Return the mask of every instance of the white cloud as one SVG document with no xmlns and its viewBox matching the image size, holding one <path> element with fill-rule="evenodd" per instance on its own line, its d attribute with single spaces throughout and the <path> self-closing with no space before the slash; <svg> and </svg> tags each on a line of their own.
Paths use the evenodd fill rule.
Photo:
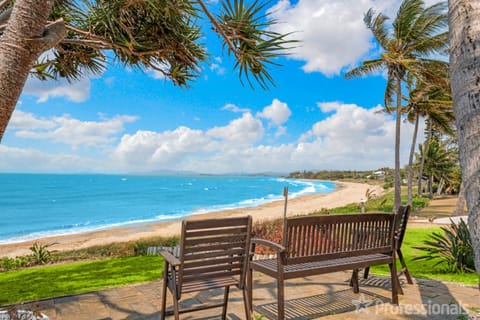
<svg viewBox="0 0 480 320">
<path fill-rule="evenodd" d="M 228 104 L 227 104 L 220 110 L 228 110 L 237 113 L 242 113 L 251 112 L 251 110 L 247 108 L 242 108 L 230 103 Z"/>
<path fill-rule="evenodd" d="M 16 110 L 13 115 L 9 129 L 13 130 L 16 137 L 28 139 L 39 139 L 48 140 L 61 143 L 72 146 L 74 149 L 81 145 L 92 147 L 97 146 L 115 141 L 115 136 L 124 130 L 124 124 L 137 120 L 137 116 L 117 115 L 109 119 L 100 114 L 101 121 L 83 121 L 73 118 L 69 115 L 65 115 L 48 119 L 36 117 L 35 115 L 20 110 Z"/>
<path fill-rule="evenodd" d="M 364 14 L 372 7 L 378 12 L 383 12 L 387 14 L 394 14 L 401 1 L 397 0 L 385 0 L 381 1 L 371 0 L 345 0 L 341 1 L 321 0 L 300 0 L 295 5 L 288 0 L 281 0 L 269 10 L 274 18 L 281 22 L 271 27 L 276 31 L 282 33 L 293 33 L 292 37 L 300 41 L 293 50 L 292 58 L 306 62 L 302 69 L 306 72 L 321 72 L 327 76 L 337 75 L 343 70 L 355 65 L 367 55 L 372 47 L 372 36 L 371 31 L 367 29 L 363 21 Z"/>
<path fill-rule="evenodd" d="M 221 65 L 222 61 L 221 57 L 215 57 L 214 60 L 215 62 L 210 64 L 209 69 L 214 72 L 218 75 L 224 75 L 226 71 L 226 69 Z"/>
<path fill-rule="evenodd" d="M 287 121 L 291 114 L 291 112 L 286 103 L 282 102 L 277 99 L 272 100 L 272 104 L 264 108 L 262 112 L 257 113 L 257 117 L 268 119 L 273 125 L 278 126 L 282 125 Z"/>
<path fill-rule="evenodd" d="M 3 172 L 106 172 L 114 172 L 108 168 L 108 164 L 103 160 L 93 159 L 65 153 L 54 154 L 44 152 L 31 148 L 19 148 L 0 145 L 0 170 Z"/>
<path fill-rule="evenodd" d="M 324 102 L 318 104 L 317 112 L 327 114 L 326 118 L 312 125 L 298 140 L 281 144 L 267 143 L 263 140 L 264 129 L 260 120 L 247 113 L 225 125 L 203 130 L 197 130 L 182 126 L 172 130 L 160 132 L 148 131 L 138 131 L 133 134 L 124 134 L 119 143 L 114 147 L 96 155 L 102 159 L 83 158 L 74 154 L 47 154 L 37 150 L 5 147 L 0 148 L 0 171 L 21 171 L 21 167 L 34 171 L 81 171 L 86 167 L 89 171 L 112 172 L 148 172 L 162 170 L 184 170 L 208 173 L 218 173 L 241 172 L 247 173 L 262 172 L 288 172 L 297 170 L 352 169 L 374 169 L 386 166 L 393 167 L 394 151 L 395 122 L 391 115 L 377 112 L 380 107 L 367 109 L 354 104 L 345 104 L 338 102 Z M 48 127 L 50 121 L 65 128 L 75 126 L 83 127 L 77 133 L 89 138 L 80 142 L 87 145 L 108 141 L 109 145 L 114 145 L 109 139 L 121 130 L 122 124 L 133 119 L 126 116 L 115 116 L 89 125 L 68 117 L 60 117 L 62 121 L 55 119 L 38 119 L 34 116 L 32 122 L 37 128 Z M 413 128 L 411 124 L 402 123 L 401 150 L 401 161 L 403 165 L 407 162 Z M 52 139 L 58 136 L 53 134 L 56 128 L 47 129 L 42 130 L 50 133 Z M 93 138 L 96 129 L 100 133 L 98 138 Z M 23 113 L 26 120 L 32 116 Z M 77 136 L 65 139 L 77 140 Z"/>
<path fill-rule="evenodd" d="M 45 118 L 37 117 L 31 113 L 24 112 L 16 108 L 13 113 L 12 117 L 8 125 L 8 129 L 22 129 L 26 130 L 31 129 L 47 129 L 52 128 L 56 126 L 54 121 Z"/>
<path fill-rule="evenodd" d="M 319 112 L 331 114 L 330 116 L 316 123 L 297 141 L 276 145 L 270 145 L 259 143 L 263 130 L 258 120 L 248 113 L 232 121 L 226 126 L 203 131 L 180 127 L 175 130 L 160 133 L 140 131 L 133 135 L 125 135 L 112 158 L 112 162 L 122 159 L 122 168 L 131 171 L 184 170 L 209 173 L 247 172 L 285 172 L 308 169 L 373 169 L 386 166 L 393 167 L 394 153 L 394 120 L 390 115 L 377 112 L 380 107 L 367 109 L 354 104 L 343 104 L 338 102 L 318 103 Z M 402 163 L 406 163 L 411 141 L 412 125 L 402 123 Z M 249 136 L 250 129 L 257 133 Z"/>
<path fill-rule="evenodd" d="M 120 162 L 119 166 L 128 169 L 126 170 L 142 171 L 142 169 L 161 169 L 180 168 L 182 163 L 189 157 L 201 157 L 203 151 L 208 151 L 211 143 L 210 139 L 207 139 L 202 131 L 198 130 L 193 130 L 186 127 L 180 127 L 172 131 L 167 131 L 160 133 L 149 131 L 138 131 L 132 135 L 127 134 L 123 136 L 112 157 L 112 161 Z"/>
<path fill-rule="evenodd" d="M 37 103 L 43 103 L 47 101 L 51 98 L 64 97 L 70 101 L 76 102 L 78 103 L 89 99 L 91 83 L 89 78 L 83 78 L 77 81 L 73 81 L 69 83 L 66 79 L 62 78 L 58 80 L 40 80 L 34 77 L 29 77 L 24 88 L 23 93 L 36 96 L 38 97 Z"/>
<path fill-rule="evenodd" d="M 227 126 L 219 127 L 215 127 L 207 131 L 206 135 L 213 138 L 219 139 L 233 143 L 237 144 L 239 146 L 247 144 L 251 144 L 257 141 L 262 138 L 264 131 L 261 121 L 255 118 L 249 113 L 243 113 L 242 117 L 234 120 L 230 122 Z"/>
</svg>

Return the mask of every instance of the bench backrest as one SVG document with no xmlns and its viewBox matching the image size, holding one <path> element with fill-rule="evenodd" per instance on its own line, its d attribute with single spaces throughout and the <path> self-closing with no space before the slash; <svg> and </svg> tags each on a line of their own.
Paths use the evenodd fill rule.
<svg viewBox="0 0 480 320">
<path fill-rule="evenodd" d="M 397 238 L 397 243 L 398 249 L 400 249 L 402 245 L 404 238 L 410 213 L 410 211 L 411 207 L 407 205 L 408 206 L 400 206 L 398 209 L 397 213 L 398 217 L 396 218 L 397 224 L 395 228 L 395 234 Z"/>
<path fill-rule="evenodd" d="M 388 253 L 393 251 L 394 245 L 394 236 L 395 214 L 369 213 L 365 214 L 329 215 L 286 218 L 286 236 L 283 240 L 283 245 L 287 251 L 286 264 L 294 264 L 315 261 L 377 253 Z"/>
<path fill-rule="evenodd" d="M 178 287 L 181 293 L 184 287 L 191 283 L 198 283 L 199 280 L 207 280 L 211 283 L 213 287 L 227 277 L 234 277 L 238 279 L 237 286 L 242 287 L 244 282 L 248 265 L 250 240 L 251 235 L 252 221 L 251 216 L 244 216 L 246 217 L 200 220 L 185 220 L 182 224 L 182 233 L 180 243 L 180 252 L 179 259 L 181 264 L 178 270 Z"/>
</svg>

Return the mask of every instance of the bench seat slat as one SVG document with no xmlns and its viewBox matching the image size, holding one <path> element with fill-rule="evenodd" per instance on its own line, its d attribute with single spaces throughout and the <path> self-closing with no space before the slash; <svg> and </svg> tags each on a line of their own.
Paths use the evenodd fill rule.
<svg viewBox="0 0 480 320">
<path fill-rule="evenodd" d="M 334 259 L 304 263 L 285 265 L 283 271 L 284 279 L 290 279 L 307 276 L 316 275 L 338 271 L 351 270 L 355 268 L 371 266 L 372 265 L 390 263 L 392 260 L 392 256 L 385 254 L 369 254 L 371 255 L 366 255 L 343 258 Z M 251 269 L 259 271 L 276 278 L 278 274 L 278 261 L 275 259 L 267 259 L 265 260 L 256 260 L 251 262 Z"/>
</svg>

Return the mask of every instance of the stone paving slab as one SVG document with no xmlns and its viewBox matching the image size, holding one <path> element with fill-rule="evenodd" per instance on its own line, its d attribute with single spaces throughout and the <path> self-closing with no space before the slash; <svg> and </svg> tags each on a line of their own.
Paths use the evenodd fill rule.
<svg viewBox="0 0 480 320">
<path fill-rule="evenodd" d="M 350 272 L 339 272 L 330 274 L 286 281 L 286 319 L 293 320 L 326 319 L 324 320 L 341 319 L 369 320 L 376 319 L 454 319 L 458 320 L 469 319 L 480 319 L 480 292 L 477 288 L 431 280 L 415 279 L 414 285 L 409 285 L 402 279 L 403 296 L 399 296 L 399 306 L 390 305 L 391 297 L 389 278 L 373 277 L 361 281 L 359 294 L 354 294 L 349 285 Z M 36 302 L 33 307 L 47 315 L 52 320 L 151 320 L 160 318 L 161 281 L 156 281 L 143 284 L 119 287 L 100 291 L 45 300 Z M 254 313 L 263 316 L 261 320 L 276 319 L 276 292 L 275 281 L 270 277 L 260 274 L 254 274 Z M 198 304 L 222 302 L 223 290 L 216 289 L 209 292 L 195 293 L 183 296 L 181 305 L 193 306 Z M 245 320 L 242 294 L 240 290 L 232 288 L 226 317 L 230 320 Z M 217 308 L 180 315 L 181 320 L 220 320 L 221 308 Z M 167 307 L 172 305 L 171 297 L 168 293 Z"/>
</svg>

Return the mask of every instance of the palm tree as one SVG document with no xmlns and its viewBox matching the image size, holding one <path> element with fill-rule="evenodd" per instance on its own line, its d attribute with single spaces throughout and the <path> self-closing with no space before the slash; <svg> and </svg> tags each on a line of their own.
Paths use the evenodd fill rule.
<svg viewBox="0 0 480 320">
<path fill-rule="evenodd" d="M 425 159 L 425 167 L 424 169 L 429 178 L 428 183 L 429 198 L 433 199 L 433 185 L 435 181 L 438 181 L 440 187 L 441 181 L 450 180 L 450 174 L 451 174 L 456 162 L 456 155 L 450 151 L 440 142 L 438 138 L 435 138 L 430 140 L 426 149 L 425 150 L 421 144 L 419 150 L 420 156 Z"/>
<path fill-rule="evenodd" d="M 450 84 L 448 80 L 448 69 L 442 69 L 440 70 L 428 70 L 430 74 L 425 77 L 429 81 L 421 81 L 417 79 L 412 79 L 407 82 L 409 89 L 409 99 L 406 107 L 407 117 L 409 121 L 414 123 L 414 129 L 409 159 L 407 181 L 407 204 L 411 206 L 413 197 L 413 161 L 420 118 L 425 118 L 428 126 L 430 129 L 425 141 L 428 142 L 431 135 L 431 124 L 443 133 L 454 134 L 451 127 L 454 120 L 450 91 Z M 424 160 L 422 157 L 418 180 L 418 193 L 421 194 L 421 184 L 423 173 L 423 166 Z M 426 144 L 424 144 L 424 149 L 426 148 Z"/>
<path fill-rule="evenodd" d="M 480 1 L 449 0 L 449 28 L 451 33 L 450 42 L 450 74 L 452 85 L 452 94 L 458 134 L 460 164 L 462 169 L 462 179 L 469 213 L 468 218 L 468 224 L 472 240 L 472 245 L 475 256 L 476 271 L 480 273 L 480 207 L 478 203 L 478 196 L 480 192 L 479 178 L 480 174 L 480 133 L 480 122 L 479 75 L 480 45 Z"/>
<path fill-rule="evenodd" d="M 378 59 L 364 61 L 362 65 L 349 71 L 345 76 L 349 78 L 375 73 L 387 69 L 387 82 L 384 101 L 386 108 L 390 108 L 390 102 L 396 97 L 395 114 L 396 118 L 395 159 L 395 209 L 401 205 L 400 175 L 400 126 L 402 106 L 402 84 L 408 73 L 422 80 L 422 74 L 425 74 L 427 69 L 444 64 L 444 62 L 430 59 L 432 54 L 440 54 L 445 50 L 448 37 L 448 33 L 444 31 L 447 24 L 447 17 L 445 13 L 445 4 L 441 3 L 425 8 L 423 0 L 404 0 L 401 4 L 391 28 L 388 28 L 386 22 L 389 18 L 381 13 L 376 16 L 372 8 L 367 12 L 364 18 L 365 24 L 372 32 L 383 52 Z"/>
<path fill-rule="evenodd" d="M 112 52 L 116 60 L 124 65 L 143 69 L 153 69 L 162 73 L 176 85 L 185 86 L 196 76 L 201 68 L 199 64 L 207 58 L 206 49 L 199 42 L 202 36 L 200 17 L 208 20 L 219 35 L 227 52 L 236 59 L 235 68 L 239 71 L 240 79 L 245 79 L 250 85 L 252 77 L 261 87 L 266 88 L 273 80 L 268 71 L 268 66 L 276 64 L 274 58 L 285 53 L 286 45 L 295 41 L 287 41 L 284 35 L 271 31 L 268 27 L 275 23 L 265 11 L 266 4 L 257 0 L 247 4 L 242 0 L 224 0 L 220 2 L 218 15 L 213 16 L 203 0 L 159 0 L 137 1 L 83 0 L 0 0 L 0 142 L 28 76 L 32 74 L 42 79 L 63 77 L 69 80 L 80 78 L 85 74 L 98 74 L 106 68 L 106 52 Z"/>
</svg>

